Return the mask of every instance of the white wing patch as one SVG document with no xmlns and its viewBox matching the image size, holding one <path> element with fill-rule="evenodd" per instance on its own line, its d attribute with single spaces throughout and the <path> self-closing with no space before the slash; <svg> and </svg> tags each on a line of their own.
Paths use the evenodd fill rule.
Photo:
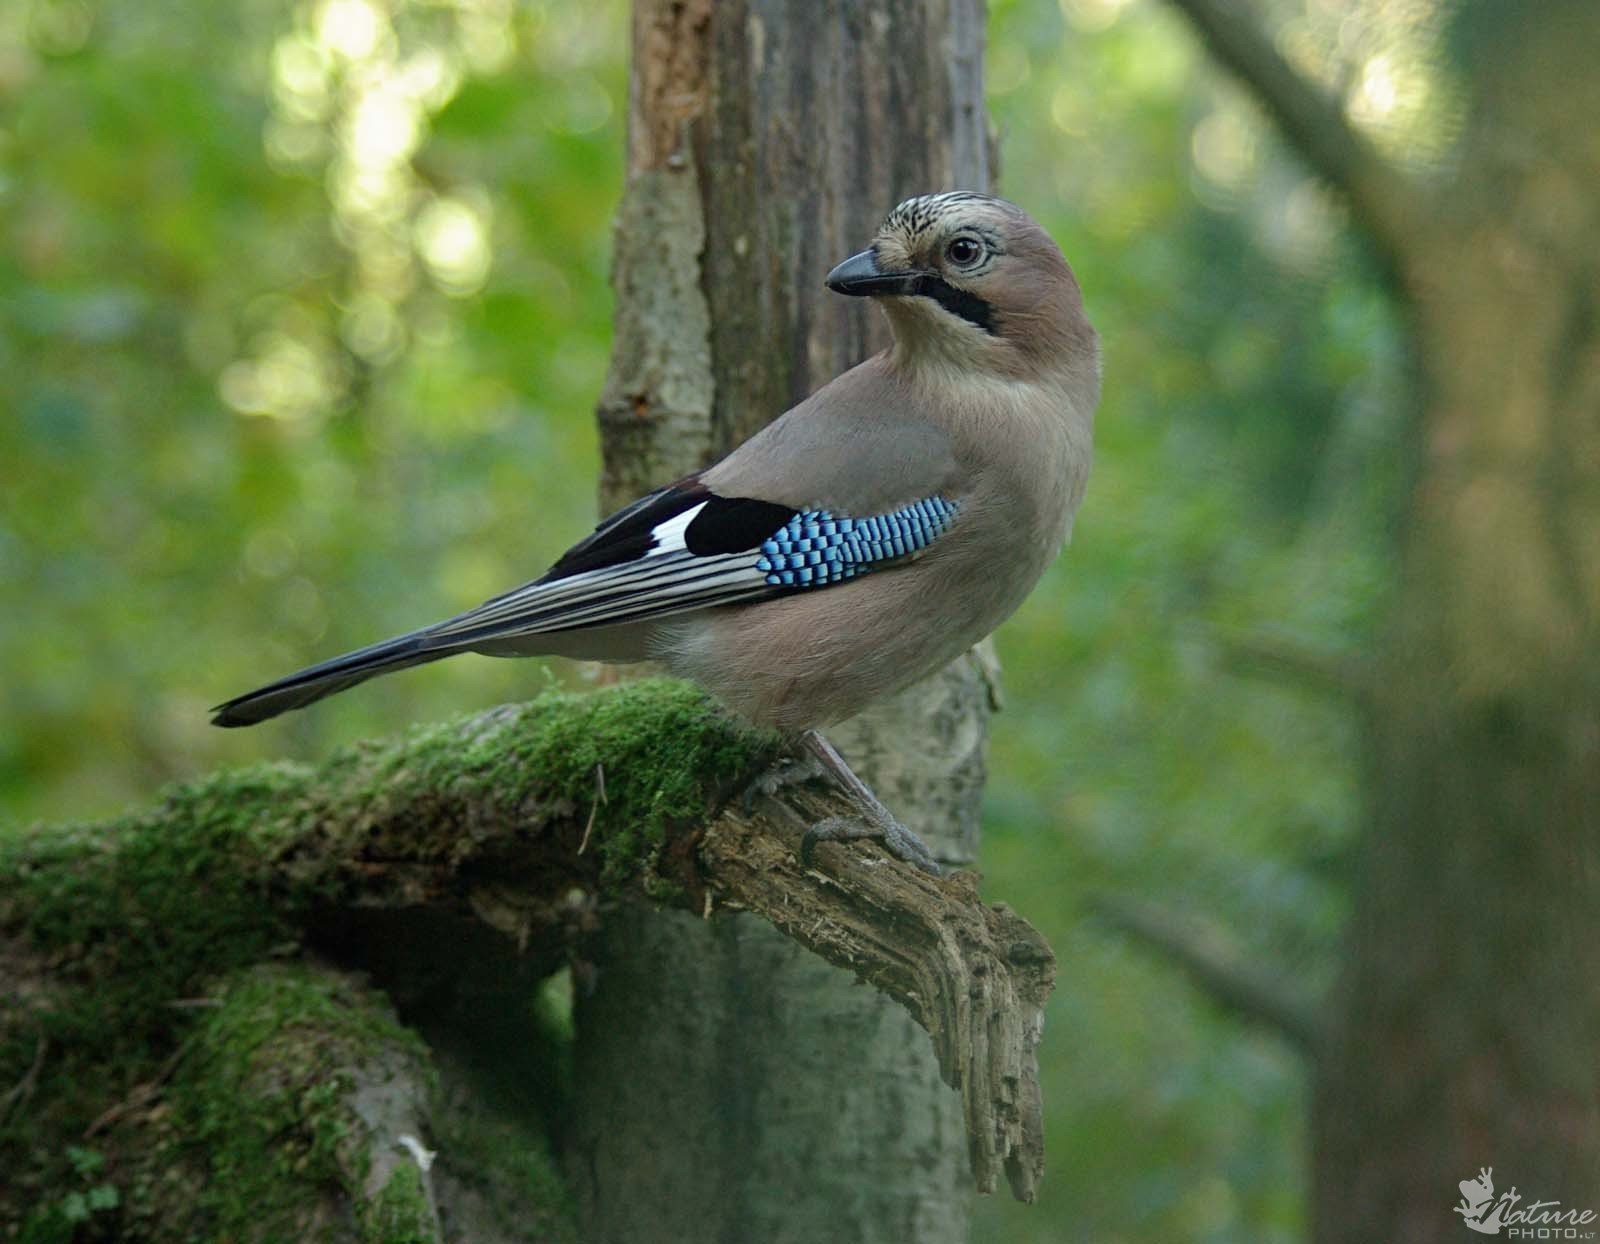
<svg viewBox="0 0 1600 1244">
<path fill-rule="evenodd" d="M 702 502 L 678 515 L 659 524 L 652 529 L 652 535 L 656 541 L 656 547 L 649 552 L 646 557 L 655 556 L 665 553 L 686 551 L 686 531 L 691 522 L 705 509 L 706 503 Z"/>
</svg>

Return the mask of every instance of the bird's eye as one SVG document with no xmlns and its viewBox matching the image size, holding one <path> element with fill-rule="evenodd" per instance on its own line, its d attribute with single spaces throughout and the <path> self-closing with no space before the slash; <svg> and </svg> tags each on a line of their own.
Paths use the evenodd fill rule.
<svg viewBox="0 0 1600 1244">
<path fill-rule="evenodd" d="M 952 240 L 946 247 L 946 257 L 955 265 L 965 267 L 975 263 L 982 254 L 982 247 L 978 241 L 970 237 L 961 236 Z"/>
</svg>

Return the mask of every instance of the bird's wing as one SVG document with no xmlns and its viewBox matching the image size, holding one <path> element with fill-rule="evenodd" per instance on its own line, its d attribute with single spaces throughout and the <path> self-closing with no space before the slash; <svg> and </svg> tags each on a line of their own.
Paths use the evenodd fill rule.
<svg viewBox="0 0 1600 1244">
<path fill-rule="evenodd" d="M 760 499 L 717 495 L 697 476 L 689 476 L 617 512 L 562 557 L 546 575 L 444 622 L 326 661 L 220 705 L 213 720 L 218 726 L 248 725 L 343 690 L 377 674 L 470 650 L 562 631 L 646 622 L 691 610 L 758 600 L 786 593 L 827 587 L 913 556 L 942 535 L 957 515 L 958 501 L 934 495 L 885 513 L 856 516 Z"/>
<path fill-rule="evenodd" d="M 541 578 L 493 598 L 475 609 L 428 629 L 432 642 L 462 646 L 549 631 L 625 623 L 744 599 L 766 593 L 752 551 L 793 516 L 791 508 L 772 503 L 715 496 L 693 475 L 648 495 L 603 521 L 592 534 L 573 547 Z"/>
<path fill-rule="evenodd" d="M 751 437 L 720 462 L 703 473 L 701 480 L 714 494 L 762 498 L 801 509 L 817 508 L 854 516 L 882 514 L 931 496 L 957 497 L 964 491 L 964 478 L 943 419 L 904 387 L 878 357 L 843 374 Z"/>
<path fill-rule="evenodd" d="M 466 647 L 541 633 L 646 621 L 692 610 L 755 600 L 794 591 L 830 586 L 915 555 L 942 534 L 956 517 L 958 502 L 935 494 L 882 514 L 851 515 L 748 497 L 725 497 L 710 490 L 699 476 L 691 476 L 655 493 L 613 516 L 562 557 L 545 576 L 426 631 L 428 646 Z"/>
<path fill-rule="evenodd" d="M 915 402 L 879 358 L 847 372 L 747 440 L 718 464 L 658 490 L 616 513 L 561 558 L 545 576 L 430 630 L 430 642 L 466 646 L 558 630 L 622 624 L 838 583 L 914 555 L 942 534 L 955 518 L 963 488 L 948 433 Z"/>
</svg>

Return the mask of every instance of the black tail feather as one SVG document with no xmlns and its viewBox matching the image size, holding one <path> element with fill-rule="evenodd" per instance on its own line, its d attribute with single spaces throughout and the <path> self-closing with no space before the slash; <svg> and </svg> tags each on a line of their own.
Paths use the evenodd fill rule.
<svg viewBox="0 0 1600 1244">
<path fill-rule="evenodd" d="M 363 648 L 302 670 L 214 707 L 213 726 L 238 727 L 252 725 L 348 689 L 377 675 L 443 658 L 461 650 L 458 645 L 427 646 L 426 631 L 412 633 Z"/>
</svg>

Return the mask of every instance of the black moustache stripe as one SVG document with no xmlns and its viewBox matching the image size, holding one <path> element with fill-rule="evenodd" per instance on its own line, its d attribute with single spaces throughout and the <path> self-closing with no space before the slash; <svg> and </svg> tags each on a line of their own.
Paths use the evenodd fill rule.
<svg viewBox="0 0 1600 1244">
<path fill-rule="evenodd" d="M 969 292 L 959 289 L 934 274 L 923 274 L 918 278 L 914 292 L 933 299 L 952 313 L 991 334 L 995 332 L 993 308 L 988 302 Z"/>
</svg>

